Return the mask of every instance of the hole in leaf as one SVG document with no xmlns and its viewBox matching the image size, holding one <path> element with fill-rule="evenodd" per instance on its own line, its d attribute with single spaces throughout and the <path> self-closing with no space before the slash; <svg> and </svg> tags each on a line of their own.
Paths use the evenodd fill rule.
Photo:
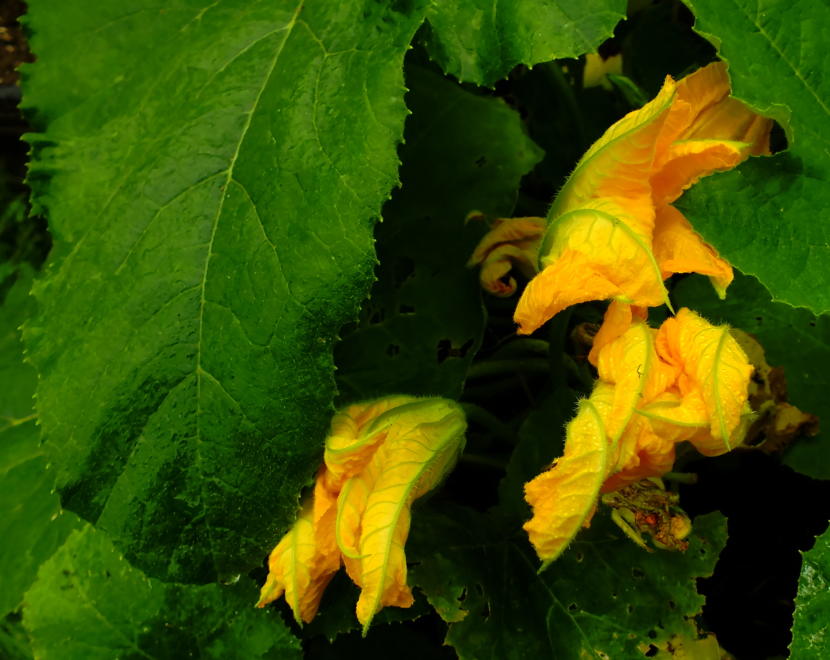
<svg viewBox="0 0 830 660">
<path fill-rule="evenodd" d="M 658 647 L 653 644 L 650 644 L 648 650 L 643 654 L 647 657 L 652 657 L 656 656 L 659 651 Z"/>
<path fill-rule="evenodd" d="M 570 603 L 568 606 L 568 610 L 572 612 L 577 610 L 578 608 L 577 604 L 575 603 Z"/>
<path fill-rule="evenodd" d="M 772 154 L 777 153 L 786 149 L 788 145 L 788 141 L 784 129 L 778 122 L 774 122 L 772 128 L 770 136 L 770 150 Z"/>
<path fill-rule="evenodd" d="M 632 569 L 632 574 L 634 578 L 641 579 L 645 577 L 645 572 L 640 569 L 636 567 L 635 567 L 633 568 Z"/>
<path fill-rule="evenodd" d="M 656 639 L 657 637 L 657 631 L 655 630 L 650 630 L 647 634 L 650 639 Z"/>
<path fill-rule="evenodd" d="M 583 553 L 578 551 L 574 555 L 575 560 L 578 562 L 582 562 L 584 559 L 584 555 Z"/>
<path fill-rule="evenodd" d="M 673 610 L 677 608 L 677 606 L 675 602 L 671 600 L 669 600 L 668 603 L 669 608 Z"/>
<path fill-rule="evenodd" d="M 437 343 L 436 350 L 436 355 L 438 363 L 440 364 L 450 357 L 463 358 L 467 353 L 473 344 L 473 339 L 468 340 L 458 348 L 454 347 L 450 339 L 442 339 Z"/>
<path fill-rule="evenodd" d="M 478 167 L 483 167 L 487 162 L 487 160 L 485 156 L 481 156 L 475 161 L 475 165 Z"/>
</svg>

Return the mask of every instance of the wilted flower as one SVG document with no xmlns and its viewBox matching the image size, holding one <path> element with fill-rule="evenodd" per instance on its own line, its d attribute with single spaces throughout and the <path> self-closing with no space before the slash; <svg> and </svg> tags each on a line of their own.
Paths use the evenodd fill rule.
<svg viewBox="0 0 830 660">
<path fill-rule="evenodd" d="M 319 470 L 311 497 L 305 502 L 298 520 L 269 556 L 269 574 L 257 605 L 262 606 L 284 595 L 297 621 L 310 622 L 317 612 L 324 589 L 343 562 L 350 577 L 362 589 L 355 611 L 366 632 L 374 615 L 384 606 L 410 607 L 414 599 L 406 583 L 407 573 L 404 545 L 408 535 L 412 502 L 436 486 L 452 467 L 463 446 L 466 423 L 463 412 L 455 402 L 446 399 L 392 396 L 350 406 L 335 415 L 325 447 L 324 464 Z"/>
<path fill-rule="evenodd" d="M 508 274 L 515 269 L 527 278 L 532 277 L 536 272 L 539 245 L 546 226 L 545 219 L 533 217 L 508 218 L 494 220 L 488 232 L 478 245 L 467 263 L 468 267 L 481 266 L 479 277 L 482 287 L 491 294 L 502 297 L 510 296 L 515 292 L 517 285 L 516 280 Z M 468 220 L 483 218 L 479 213 L 473 213 L 468 216 Z"/>
<path fill-rule="evenodd" d="M 629 306 L 613 302 L 591 356 L 600 376 L 590 397 L 579 404 L 577 415 L 567 426 L 564 456 L 545 472 L 526 484 L 525 494 L 534 516 L 524 526 L 540 558 L 547 564 L 555 559 L 592 515 L 601 492 L 609 492 L 644 478 L 661 476 L 673 467 L 676 443 L 689 440 L 701 453 L 710 456 L 725 453 L 742 442 L 749 421 L 748 390 L 752 367 L 727 326 L 714 326 L 684 307 L 657 330 L 648 327 Z"/>
</svg>

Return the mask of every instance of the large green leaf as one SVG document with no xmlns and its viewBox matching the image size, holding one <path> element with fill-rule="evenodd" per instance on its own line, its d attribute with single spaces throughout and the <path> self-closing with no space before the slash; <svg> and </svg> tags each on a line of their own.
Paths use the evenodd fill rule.
<svg viewBox="0 0 830 660">
<path fill-rule="evenodd" d="M 432 0 L 428 15 L 429 29 L 424 38 L 431 56 L 449 73 L 466 82 L 489 85 L 506 76 L 514 66 L 521 63 L 531 66 L 538 63 L 560 58 L 573 58 L 595 50 L 606 39 L 612 35 L 615 25 L 625 17 L 626 3 L 622 0 L 512 0 L 508 3 L 497 0 L 459 0 L 452 2 Z"/>
<path fill-rule="evenodd" d="M 37 62 L 27 70 L 26 105 L 38 133 L 28 136 L 33 149 L 30 178 L 36 204 L 47 213 L 55 245 L 45 277 L 34 288 L 41 310 L 24 332 L 32 360 L 39 370 L 38 413 L 65 505 L 109 532 L 120 549 L 150 575 L 194 582 L 232 575 L 257 564 L 295 515 L 298 493 L 318 462 L 334 395 L 332 344 L 339 327 L 353 316 L 372 279 L 372 228 L 382 203 L 397 180 L 397 147 L 404 121 L 402 58 L 424 11 L 419 2 L 243 0 L 105 0 L 97 3 L 32 1 L 28 21 Z"/>
<path fill-rule="evenodd" d="M 652 644 L 677 634 L 690 635 L 687 618 L 700 612 L 704 599 L 696 591 L 695 578 L 710 575 L 725 538 L 725 523 L 718 513 L 697 519 L 690 549 L 684 554 L 661 552 L 648 554 L 625 537 L 604 515 L 596 516 L 589 531 L 581 533 L 566 552 L 541 575 L 536 574 L 540 565 L 517 522 L 495 514 L 480 514 L 469 509 L 447 509 L 429 516 L 425 510 L 415 519 L 409 555 L 420 564 L 413 569 L 413 582 L 422 588 L 450 624 L 447 642 L 453 645 L 462 659 L 520 660 L 524 658 L 634 658 Z"/>
<path fill-rule="evenodd" d="M 191 657 L 228 659 L 269 658 L 282 659 L 302 657 L 298 643 L 275 610 L 255 610 L 256 590 L 247 578 L 231 586 L 211 585 L 199 586 L 168 584 L 147 577 L 128 563 L 117 551 L 104 533 L 88 525 L 84 529 L 73 532 L 64 545 L 41 568 L 36 582 L 27 593 L 23 624 L 30 634 L 36 657 L 45 659 L 86 660 L 125 657 L 166 659 Z"/>
<path fill-rule="evenodd" d="M 830 4 L 808 0 L 769 3 L 765 0 L 685 0 L 697 17 L 695 29 L 717 46 L 719 55 L 729 63 L 734 94 L 762 113 L 778 120 L 786 129 L 790 145 L 789 150 L 772 158 L 753 159 L 734 171 L 711 177 L 695 187 L 680 200 L 680 205 L 696 227 L 722 255 L 746 273 L 756 276 L 771 291 L 773 298 L 820 313 L 830 310 L 830 228 L 821 220 L 830 201 L 830 81 L 824 74 L 830 63 L 823 30 L 830 22 Z"/>
<path fill-rule="evenodd" d="M 726 300 L 719 301 L 707 279 L 697 276 L 684 279 L 671 293 L 676 308 L 686 306 L 695 310 L 713 323 L 727 323 L 754 335 L 764 348 L 769 365 L 784 367 L 790 402 L 807 412 L 817 415 L 825 425 L 830 418 L 830 399 L 826 394 L 830 387 L 830 315 L 815 316 L 808 311 L 772 301 L 769 292 L 755 279 L 736 272 L 736 279 L 730 286 Z M 815 478 L 830 479 L 830 446 L 825 435 L 817 437 L 799 439 L 785 456 L 785 462 L 794 468 Z"/>
<path fill-rule="evenodd" d="M 830 530 L 817 537 L 814 548 L 803 554 L 803 561 L 798 589 L 792 634 L 791 656 L 792 660 L 817 660 L 830 657 Z"/>
<path fill-rule="evenodd" d="M 78 522 L 77 516 L 61 512 L 58 496 L 53 493 L 54 471 L 49 469 L 41 448 L 33 408 L 33 398 L 38 378 L 34 369 L 23 361 L 23 349 L 18 328 L 28 316 L 33 305 L 28 293 L 33 277 L 26 267 L 19 271 L 0 308 L 0 512 L 0 573 L 2 580 L 0 591 L 0 620 L 21 605 L 25 591 L 34 580 L 39 565 L 52 554 Z"/>
<path fill-rule="evenodd" d="M 410 66 L 407 75 L 407 103 L 414 113 L 407 121 L 401 171 L 402 187 L 384 209 L 384 221 L 377 230 L 380 265 L 370 298 L 364 304 L 358 326 L 335 350 L 338 382 L 343 399 L 367 398 L 395 392 L 458 398 L 468 367 L 480 343 L 484 322 L 477 271 L 464 266 L 485 228 L 482 222 L 464 224 L 466 215 L 474 209 L 503 218 L 511 213 L 521 177 L 541 159 L 541 150 L 525 135 L 519 116 L 499 99 L 478 96 L 419 66 Z"/>
</svg>

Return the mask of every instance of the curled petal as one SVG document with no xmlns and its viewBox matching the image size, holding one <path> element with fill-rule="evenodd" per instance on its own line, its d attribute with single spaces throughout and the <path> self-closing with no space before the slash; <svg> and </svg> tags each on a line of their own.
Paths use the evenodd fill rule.
<svg viewBox="0 0 830 660">
<path fill-rule="evenodd" d="M 581 401 L 575 418 L 568 424 L 564 455 L 550 468 L 525 485 L 525 498 L 532 508 L 533 516 L 524 526 L 538 555 L 543 562 L 543 568 L 560 555 L 593 512 L 601 485 L 606 476 L 608 453 L 608 445 L 603 421 L 594 403 L 600 398 L 610 395 L 609 389 L 593 393 L 591 399 Z"/>
<path fill-rule="evenodd" d="M 468 263 L 468 267 L 481 266 L 480 279 L 483 288 L 494 295 L 504 297 L 514 294 L 516 287 L 516 280 L 511 276 L 506 283 L 502 280 L 515 268 L 529 279 L 535 275 L 539 243 L 545 230 L 546 223 L 543 218 L 529 217 L 495 220 L 491 228 L 478 244 Z"/>
<path fill-rule="evenodd" d="M 648 314 L 647 308 L 635 306 L 618 301 L 612 301 L 606 311 L 602 324 L 594 337 L 592 347 L 588 357 L 589 362 L 596 367 L 598 362 L 598 357 L 601 350 L 627 331 L 634 321 L 646 321 Z"/>
<path fill-rule="evenodd" d="M 412 502 L 436 486 L 453 465 L 462 447 L 466 424 L 463 412 L 454 402 L 441 399 L 426 399 L 396 408 L 394 419 L 386 428 L 387 437 L 361 472 L 348 482 L 338 498 L 338 537 L 350 576 L 362 588 L 356 611 L 365 633 L 378 610 L 387 605 L 407 607 L 413 603 L 411 592 L 406 583 L 407 572 L 404 545 L 408 535 Z"/>
<path fill-rule="evenodd" d="M 714 288 L 722 299 L 725 295 L 726 289 L 733 279 L 734 275 L 731 265 L 721 258 L 711 246 L 703 241 L 680 211 L 671 206 L 665 206 L 658 210 L 654 234 L 654 254 L 664 278 L 676 273 L 697 273 L 709 276 Z"/>
<path fill-rule="evenodd" d="M 699 179 L 713 172 L 734 167 L 749 156 L 769 153 L 769 135 L 772 125 L 771 120 L 759 116 L 741 102 L 729 96 L 730 83 L 724 62 L 713 62 L 677 82 L 676 96 L 660 138 L 651 179 L 654 203 L 658 206 L 672 202 Z"/>
<path fill-rule="evenodd" d="M 684 131 L 674 139 L 683 140 L 710 139 L 742 142 L 747 144 L 745 155 L 760 155 L 769 153 L 769 135 L 772 125 L 772 121 L 756 114 L 742 102 L 730 97 L 730 83 L 725 63 L 718 61 L 710 64 L 687 76 L 678 82 L 677 93 L 678 100 L 688 103 L 692 109 L 692 117 Z"/>
<path fill-rule="evenodd" d="M 352 405 L 335 414 L 332 420 L 330 431 L 325 444 L 324 462 L 328 470 L 327 481 L 330 489 L 338 491 L 346 479 L 358 474 L 369 461 L 379 445 L 384 441 L 388 425 L 392 423 L 393 417 L 385 414 L 403 405 L 417 401 L 416 396 L 396 395 Z"/>
<path fill-rule="evenodd" d="M 553 265 L 548 266 L 528 284 L 519 300 L 514 316 L 520 334 L 530 334 L 562 310 L 574 304 L 591 300 L 606 299 L 623 295 L 621 289 L 602 273 L 594 270 L 590 258 L 580 252 L 565 251 Z"/>
<path fill-rule="evenodd" d="M 749 380 L 753 369 L 745 354 L 730 333 L 728 326 L 714 326 L 690 310 L 684 308 L 673 318 L 668 319 L 659 330 L 656 343 L 658 353 L 667 362 L 676 364 L 682 369 L 684 377 L 677 380 L 678 391 L 684 402 L 689 397 L 701 397 L 708 417 L 710 435 L 706 438 L 698 438 L 695 447 L 705 455 L 717 455 L 727 452 L 742 442 L 745 431 Z"/>
<path fill-rule="evenodd" d="M 665 165 L 653 174 L 651 182 L 653 202 L 658 209 L 663 205 L 673 203 L 686 190 L 696 183 L 703 177 L 718 171 L 723 171 L 734 167 L 745 159 L 748 145 L 742 142 L 700 139 L 692 141 L 678 142 L 671 145 L 665 155 L 667 161 Z"/>
<path fill-rule="evenodd" d="M 606 200 L 593 202 L 589 207 L 570 212 L 554 221 L 549 228 L 541 249 L 543 269 L 528 285 L 518 303 L 514 317 L 522 334 L 529 334 L 564 308 L 577 303 L 592 300 L 615 298 L 641 306 L 655 306 L 669 301 L 659 267 L 651 250 L 651 237 L 632 228 L 631 220 L 622 208 Z M 545 250 L 545 243 L 550 243 L 551 249 Z"/>
<path fill-rule="evenodd" d="M 507 219 L 500 218 L 493 221 L 490 229 L 478 244 L 468 262 L 468 267 L 482 264 L 493 249 L 501 245 L 507 244 L 523 246 L 527 247 L 539 241 L 544 233 L 546 226 L 546 222 L 543 218 L 533 217 L 520 217 Z"/>
<path fill-rule="evenodd" d="M 332 561 L 332 557 L 323 552 L 318 542 L 318 534 L 314 524 L 314 509 L 313 502 L 310 498 L 305 504 L 299 517 L 289 532 L 282 538 L 269 557 L 269 573 L 265 584 L 262 588 L 257 606 L 262 607 L 284 595 L 298 623 L 312 621 L 317 611 L 325 588 L 339 567 L 339 556 L 335 555 L 337 561 Z"/>
<path fill-rule="evenodd" d="M 529 279 L 535 274 L 536 250 L 529 251 L 513 245 L 502 245 L 493 249 L 482 263 L 480 273 L 480 282 L 483 289 L 488 292 L 499 297 L 509 297 L 515 293 L 517 286 L 516 279 L 511 276 L 504 280 L 514 268 L 523 273 Z"/>
</svg>

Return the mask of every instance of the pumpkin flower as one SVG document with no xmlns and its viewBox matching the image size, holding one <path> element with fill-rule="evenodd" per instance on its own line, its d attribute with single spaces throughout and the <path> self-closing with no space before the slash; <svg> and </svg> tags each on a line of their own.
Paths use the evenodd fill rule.
<svg viewBox="0 0 830 660">
<path fill-rule="evenodd" d="M 325 587 L 343 563 L 351 579 L 362 589 L 355 611 L 365 634 L 375 614 L 384 606 L 410 607 L 414 601 L 407 582 L 407 569 L 404 548 L 410 525 L 410 508 L 413 502 L 436 486 L 452 467 L 463 446 L 466 423 L 463 412 L 454 401 L 436 398 L 420 398 L 399 395 L 353 405 L 335 414 L 325 445 L 324 463 L 318 471 L 313 491 L 304 503 L 299 518 L 269 556 L 269 573 L 257 606 L 262 607 L 284 595 L 298 623 L 311 621 L 317 612 Z"/>
<path fill-rule="evenodd" d="M 611 299 L 646 307 L 668 303 L 663 280 L 673 274 L 693 272 L 708 275 L 721 298 L 732 279 L 732 268 L 695 232 L 688 221 L 672 204 L 684 191 L 708 174 L 733 168 L 749 156 L 768 153 L 769 135 L 772 123 L 729 96 L 730 87 L 725 65 L 717 61 L 678 81 L 668 77 L 655 99 L 618 121 L 586 152 L 557 196 L 547 216 L 545 234 L 537 248 L 538 272 L 530 281 L 518 303 L 514 318 L 521 334 L 529 334 L 566 307 L 583 301 Z M 485 235 L 477 252 L 493 240 Z M 498 243 L 503 253 L 509 249 L 509 243 Z M 523 250 L 530 253 L 533 249 L 525 244 Z"/>
<path fill-rule="evenodd" d="M 676 444 L 686 440 L 707 457 L 726 453 L 741 443 L 747 431 L 750 412 L 747 401 L 752 366 L 727 326 L 714 326 L 685 307 L 656 330 L 646 325 L 639 311 L 616 301 L 610 306 L 591 356 L 600 376 L 590 397 L 580 402 L 576 417 L 567 425 L 564 455 L 553 466 L 525 485 L 525 496 L 534 513 L 524 527 L 544 566 L 557 558 L 582 526 L 588 525 L 601 493 L 609 493 L 646 478 L 658 477 L 672 469 Z"/>
</svg>

